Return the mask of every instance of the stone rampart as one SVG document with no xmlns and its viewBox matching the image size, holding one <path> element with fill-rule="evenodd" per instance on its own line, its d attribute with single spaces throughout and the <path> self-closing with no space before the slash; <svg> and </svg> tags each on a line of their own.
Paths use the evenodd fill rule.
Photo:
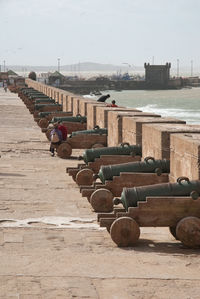
<svg viewBox="0 0 200 299">
<path fill-rule="evenodd" d="M 186 176 L 190 179 L 200 179 L 199 163 L 200 157 L 200 125 L 189 125 L 179 119 L 165 118 L 153 113 L 145 113 L 133 108 L 120 107 L 114 108 L 108 107 L 103 103 L 98 103 L 94 100 L 88 99 L 54 87 L 45 85 L 29 79 L 25 79 L 28 86 L 38 90 L 51 97 L 64 106 L 62 111 L 71 111 L 75 115 L 80 114 L 87 117 L 87 128 L 90 129 L 97 125 L 103 128 L 107 127 L 108 131 L 108 146 L 116 146 L 123 142 L 127 142 L 131 144 L 142 144 L 142 157 L 152 156 L 156 159 L 170 159 L 170 182 L 176 181 L 177 177 Z"/>
</svg>

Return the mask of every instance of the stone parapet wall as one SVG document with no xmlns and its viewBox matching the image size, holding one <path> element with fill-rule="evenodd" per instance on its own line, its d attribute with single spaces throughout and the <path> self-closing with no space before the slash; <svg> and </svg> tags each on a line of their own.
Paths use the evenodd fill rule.
<svg viewBox="0 0 200 299">
<path fill-rule="evenodd" d="M 186 122 L 181 120 L 173 118 L 155 117 L 133 117 L 123 117 L 122 122 L 122 142 L 128 142 L 131 144 L 138 144 L 142 145 L 142 128 L 143 124 L 164 123 L 178 123 L 183 124 Z"/>
<path fill-rule="evenodd" d="M 200 125 L 189 125 L 179 119 L 165 118 L 153 113 L 145 113 L 134 108 L 118 107 L 115 108 L 107 107 L 105 103 L 98 103 L 94 100 L 82 97 L 63 90 L 34 81 L 30 79 L 26 79 L 26 84 L 54 99 L 58 102 L 63 105 L 63 111 L 71 111 L 75 115 L 80 114 L 87 117 L 87 128 L 92 129 L 96 124 L 103 128 L 108 128 L 108 146 L 116 146 L 123 142 L 127 142 L 131 144 L 142 144 L 142 157 L 152 156 L 156 159 L 170 159 L 171 172 L 169 177 L 171 182 L 175 182 L 178 176 L 186 176 L 190 179 L 200 179 L 199 163 L 200 159 Z"/>
<path fill-rule="evenodd" d="M 99 106 L 97 107 L 96 108 L 96 125 L 97 125 L 102 128 L 107 128 L 108 126 L 108 114 L 111 110 L 111 112 L 116 111 L 133 111 L 133 109 L 124 107 L 105 107 Z M 137 110 L 138 112 L 141 110 Z"/>
<path fill-rule="evenodd" d="M 89 104 L 90 103 L 94 104 L 96 102 L 93 100 L 82 98 L 79 102 L 79 113 L 83 116 L 87 116 L 87 107 Z"/>
<path fill-rule="evenodd" d="M 115 112 L 109 111 L 108 114 L 108 146 L 116 146 L 123 142 L 129 142 L 128 140 L 124 141 L 122 139 L 122 133 L 123 129 L 122 125 L 122 121 L 124 117 L 138 118 L 139 117 L 160 117 L 160 115 L 157 115 L 153 113 L 149 113 L 141 112 L 136 109 L 133 109 L 132 113 L 131 111 Z"/>
<path fill-rule="evenodd" d="M 192 180 L 200 179 L 200 133 L 185 133 L 183 134 L 172 134 L 170 138 L 171 142 L 170 151 L 170 181 L 175 182 L 177 178 L 181 176 L 185 176 Z"/>
<path fill-rule="evenodd" d="M 106 104 L 104 103 L 99 102 L 95 102 L 93 103 L 88 103 L 87 108 L 87 129 L 92 129 L 97 125 L 96 120 L 96 111 L 97 107 L 106 107 Z"/>
<path fill-rule="evenodd" d="M 156 159 L 170 159 L 170 147 L 171 149 L 170 138 L 171 134 L 180 133 L 200 133 L 200 125 L 175 124 L 144 124 L 142 128 L 142 147 L 143 151 L 142 154 L 143 158 L 148 156 L 152 156 Z"/>
</svg>

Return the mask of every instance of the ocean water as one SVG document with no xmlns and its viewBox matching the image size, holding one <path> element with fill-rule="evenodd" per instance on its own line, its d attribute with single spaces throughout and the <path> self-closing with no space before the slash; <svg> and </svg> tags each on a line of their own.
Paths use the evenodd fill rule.
<svg viewBox="0 0 200 299">
<path fill-rule="evenodd" d="M 113 91 L 106 91 L 102 94 L 109 94 L 112 96 L 105 102 L 110 103 L 114 99 L 118 105 L 137 108 L 145 112 L 153 112 L 160 115 L 164 117 L 172 117 L 180 119 L 185 121 L 189 124 L 200 124 L 200 88 L 193 88 L 189 89 L 185 88 L 186 89 L 176 90 L 137 90 L 119 91 L 121 92 Z M 97 99 L 100 96 L 95 96 L 97 97 L 92 97 Z"/>
</svg>

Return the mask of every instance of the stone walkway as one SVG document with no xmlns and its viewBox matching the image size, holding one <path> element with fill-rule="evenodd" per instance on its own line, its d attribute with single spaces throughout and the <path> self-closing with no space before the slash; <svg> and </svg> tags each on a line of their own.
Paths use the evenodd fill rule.
<svg viewBox="0 0 200 299">
<path fill-rule="evenodd" d="M 86 199 L 81 197 L 79 190 L 73 180 L 65 172 L 66 166 L 76 166 L 78 161 L 74 159 L 64 160 L 49 155 L 49 144 L 23 103 L 15 94 L 6 93 L 0 88 L 0 203 L 0 299 L 31 299 L 80 298 L 124 299 L 131 298 L 182 298 L 200 298 L 200 251 L 186 249 L 170 235 L 167 228 L 148 228 L 142 229 L 141 238 L 135 248 L 119 249 L 112 241 L 106 230 L 100 229 L 96 222 L 96 217 Z M 75 150 L 72 156 L 77 156 L 81 153 Z"/>
</svg>

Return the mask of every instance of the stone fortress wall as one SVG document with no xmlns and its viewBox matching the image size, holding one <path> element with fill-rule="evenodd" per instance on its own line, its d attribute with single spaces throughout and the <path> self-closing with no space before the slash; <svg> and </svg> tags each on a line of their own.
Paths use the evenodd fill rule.
<svg viewBox="0 0 200 299">
<path fill-rule="evenodd" d="M 142 157 L 152 156 L 156 159 L 170 159 L 170 182 L 175 182 L 178 177 L 185 176 L 192 180 L 200 179 L 200 165 L 199 161 L 200 153 L 200 125 L 188 125 L 183 121 L 178 119 L 168 118 L 152 113 L 145 113 L 137 109 L 132 109 L 124 107 L 112 108 L 107 107 L 105 103 L 99 103 L 93 100 L 84 98 L 66 91 L 34 81 L 30 79 L 26 79 L 26 84 L 30 87 L 42 92 L 48 96 L 53 98 L 57 102 L 63 105 L 63 111 L 72 111 L 74 116 L 80 114 L 87 117 L 87 128 L 90 129 L 97 125 L 108 128 L 108 146 L 116 146 L 120 143 L 125 142 L 132 144 L 142 144 Z"/>
</svg>

